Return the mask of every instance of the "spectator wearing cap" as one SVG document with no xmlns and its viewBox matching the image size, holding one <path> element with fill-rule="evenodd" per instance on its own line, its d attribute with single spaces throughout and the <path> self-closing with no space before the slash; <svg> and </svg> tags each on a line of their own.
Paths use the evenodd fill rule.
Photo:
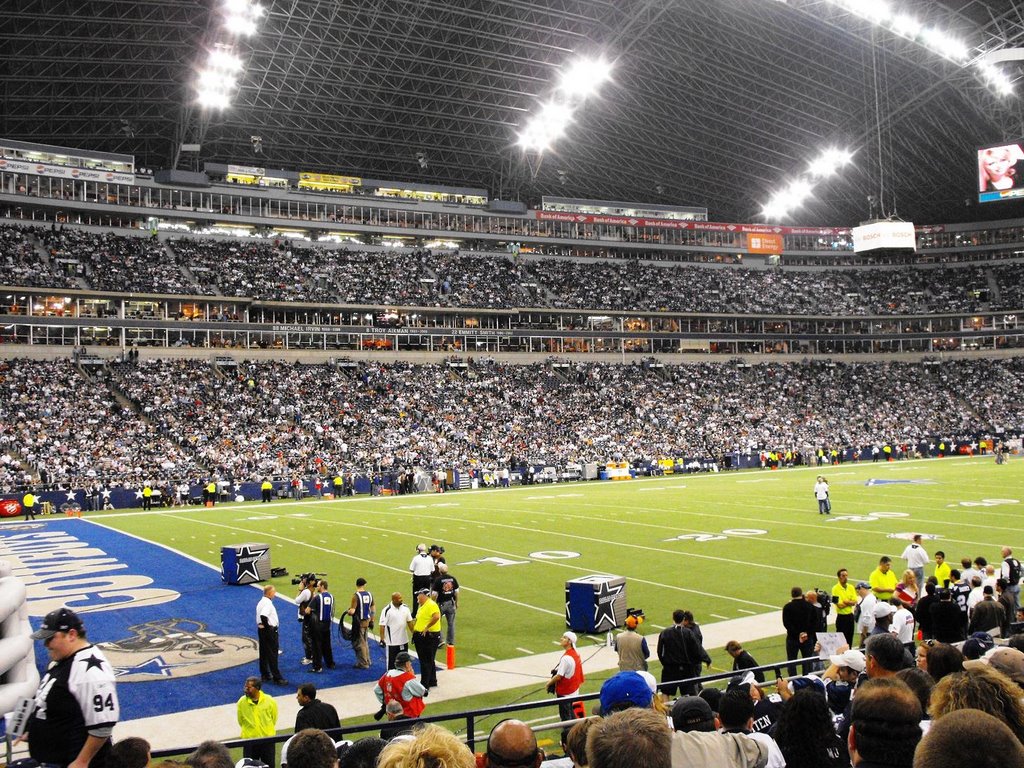
<svg viewBox="0 0 1024 768">
<path fill-rule="evenodd" d="M 966 660 L 977 660 L 988 651 L 995 647 L 995 643 L 991 635 L 985 632 L 975 632 L 966 640 L 961 648 L 961 652 Z"/>
<path fill-rule="evenodd" d="M 401 651 L 396 658 L 394 666 L 379 679 L 374 689 L 374 693 L 381 704 L 386 708 L 389 703 L 398 701 L 406 718 L 419 718 L 425 707 L 424 697 L 428 695 L 428 690 L 421 682 L 417 681 L 413 668 L 411 654 Z"/>
<path fill-rule="evenodd" d="M 896 611 L 895 607 L 888 602 L 879 600 L 872 611 L 875 619 L 875 625 L 868 637 L 880 634 L 889 634 L 893 615 Z"/>
<path fill-rule="evenodd" d="M 830 709 L 837 714 L 843 713 L 846 709 L 859 678 L 866 670 L 866 658 L 860 650 L 848 649 L 842 653 L 829 656 L 830 665 L 822 675 L 825 686 L 826 697 Z"/>
<path fill-rule="evenodd" d="M 634 671 L 647 670 L 648 666 L 647 659 L 651 656 L 646 639 L 636 631 L 640 621 L 638 617 L 631 615 L 626 617 L 624 624 L 625 631 L 617 635 L 614 640 L 614 648 L 619 657 L 618 666 L 620 671 Z"/>
<path fill-rule="evenodd" d="M 548 692 L 553 693 L 558 697 L 559 715 L 562 721 L 574 720 L 576 716 L 573 710 L 572 702 L 568 697 L 577 695 L 585 679 L 581 658 L 576 649 L 577 638 L 576 634 L 567 630 L 561 637 L 559 642 L 563 649 L 563 653 L 546 686 Z"/>
<path fill-rule="evenodd" d="M 752 730 L 754 715 L 755 703 L 749 695 L 740 690 L 732 690 L 726 692 L 719 705 L 718 717 L 720 726 L 723 733 L 736 733 L 746 735 L 765 745 L 768 755 L 767 768 L 785 768 L 786 762 L 774 740 L 766 733 L 756 733 Z"/>
<path fill-rule="evenodd" d="M 296 714 L 295 725 L 294 729 L 296 733 L 308 728 L 314 728 L 322 730 L 337 729 L 341 727 L 338 715 L 334 706 L 318 699 L 316 686 L 311 683 L 303 683 L 297 690 L 296 699 L 300 708 Z"/>
<path fill-rule="evenodd" d="M 86 768 L 92 763 L 103 767 L 110 751 L 110 740 L 113 729 L 119 718 L 119 704 L 113 670 L 103 653 L 87 639 L 84 624 L 74 612 L 67 608 L 60 608 L 47 614 L 32 638 L 43 640 L 51 663 L 40 683 L 35 698 L 36 706 L 28 721 L 27 730 L 30 757 L 39 763 Z"/>
<path fill-rule="evenodd" d="M 635 671 L 623 671 L 605 680 L 600 691 L 600 708 L 603 716 L 632 707 L 650 707 L 653 699 L 653 694 L 645 678 Z"/>
<path fill-rule="evenodd" d="M 418 611 L 415 617 L 413 628 L 413 641 L 421 667 L 421 682 L 425 688 L 437 687 L 436 666 L 436 654 L 440 641 L 441 614 L 437 604 L 430 596 L 430 590 L 428 586 L 420 590 L 416 596 L 418 603 Z"/>
<path fill-rule="evenodd" d="M 243 696 L 237 702 L 236 711 L 237 721 L 241 729 L 241 738 L 250 740 L 243 745 L 243 757 L 256 759 L 271 768 L 275 765 L 275 743 L 269 739 L 276 735 L 278 712 L 277 704 L 273 697 L 261 690 L 262 682 L 259 677 L 251 676 L 245 680 Z"/>
<path fill-rule="evenodd" d="M 439 566 L 442 564 L 446 564 L 446 560 L 444 557 L 445 550 L 443 546 L 436 544 L 431 544 L 429 548 L 428 552 L 433 562 L 433 567 L 431 575 L 431 581 L 435 580 L 439 575 Z"/>
<path fill-rule="evenodd" d="M 937 590 L 938 600 L 930 606 L 931 628 L 935 640 L 944 643 L 953 643 L 965 640 L 965 628 L 962 618 L 962 614 L 957 604 L 953 601 L 951 591 L 946 588 L 941 588 Z"/>
<path fill-rule="evenodd" d="M 858 595 L 858 601 L 854 613 L 856 621 L 856 626 L 860 634 L 860 645 L 863 647 L 875 624 L 874 609 L 877 603 L 877 599 L 871 590 L 870 583 L 860 580 L 856 585 L 856 591 Z"/>
<path fill-rule="evenodd" d="M 758 662 L 754 659 L 750 653 L 743 649 L 741 643 L 735 640 L 731 640 L 726 643 L 725 648 L 726 652 L 733 658 L 734 662 L 732 667 L 733 671 L 740 671 L 750 669 L 754 669 L 753 673 L 756 682 L 761 683 L 765 682 L 764 672 L 753 668 L 759 667 Z"/>
<path fill-rule="evenodd" d="M 437 574 L 432 583 L 432 592 L 446 623 L 446 635 L 441 645 L 455 646 L 455 624 L 459 598 L 459 584 L 457 579 L 449 573 L 449 569 L 446 563 L 442 561 L 437 564 Z"/>
<path fill-rule="evenodd" d="M 1024 652 L 1008 646 L 999 646 L 991 649 L 978 659 L 969 661 L 965 661 L 963 665 L 965 669 L 972 669 L 982 665 L 988 665 L 1005 675 L 1020 687 L 1024 689 Z"/>
<path fill-rule="evenodd" d="M 429 590 L 435 562 L 428 552 L 426 544 L 422 543 L 417 546 L 417 553 L 412 559 L 408 570 L 412 573 L 412 592 L 414 596 L 424 589 Z M 419 607 L 416 603 L 412 608 L 412 618 L 416 617 Z"/>
<path fill-rule="evenodd" d="M 987 585 L 982 588 L 983 597 L 981 601 L 977 603 L 971 608 L 968 629 L 968 633 L 981 632 L 987 632 L 991 634 L 993 630 L 1000 632 L 1006 618 L 1004 606 L 995 600 L 994 590 L 991 586 Z"/>
<path fill-rule="evenodd" d="M 673 768 L 753 768 L 765 765 L 768 757 L 766 746 L 741 733 L 721 733 L 717 731 L 718 721 L 707 702 L 696 696 L 681 696 L 675 703 L 671 711 L 671 718 L 675 731 L 672 736 L 671 761 Z"/>
</svg>

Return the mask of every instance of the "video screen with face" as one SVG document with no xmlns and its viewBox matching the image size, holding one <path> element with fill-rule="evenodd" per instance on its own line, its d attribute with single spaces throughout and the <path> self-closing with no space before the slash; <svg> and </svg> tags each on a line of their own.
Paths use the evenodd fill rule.
<svg viewBox="0 0 1024 768">
<path fill-rule="evenodd" d="M 978 149 L 978 202 L 989 202 L 1024 198 L 1024 140 L 1017 143 L 1006 143 Z"/>
</svg>

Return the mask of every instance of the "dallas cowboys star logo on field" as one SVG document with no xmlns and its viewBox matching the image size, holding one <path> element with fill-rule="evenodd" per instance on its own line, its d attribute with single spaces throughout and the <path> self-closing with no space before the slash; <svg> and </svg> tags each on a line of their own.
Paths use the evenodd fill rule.
<svg viewBox="0 0 1024 768">
<path fill-rule="evenodd" d="M 596 597 L 594 612 L 594 623 L 595 631 L 602 631 L 610 629 L 616 625 L 613 609 L 617 598 L 625 587 L 624 583 L 612 586 L 607 582 L 601 582 Z"/>
<path fill-rule="evenodd" d="M 247 575 L 251 576 L 254 581 L 260 580 L 260 576 L 257 571 L 257 562 L 268 552 L 269 548 L 253 548 L 249 546 L 239 549 L 237 558 L 238 566 L 238 580 L 240 581 Z"/>
<path fill-rule="evenodd" d="M 200 662 L 169 663 L 161 656 L 155 656 L 133 666 L 114 667 L 116 677 L 120 677 L 131 674 L 136 674 L 151 675 L 155 677 L 171 677 L 175 669 L 185 667 L 192 666 Z"/>
</svg>

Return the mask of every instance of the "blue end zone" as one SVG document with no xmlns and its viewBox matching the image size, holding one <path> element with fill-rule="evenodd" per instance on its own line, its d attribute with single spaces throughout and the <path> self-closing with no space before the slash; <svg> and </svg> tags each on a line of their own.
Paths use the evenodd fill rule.
<svg viewBox="0 0 1024 768">
<path fill-rule="evenodd" d="M 237 702 L 246 676 L 259 675 L 255 607 L 262 593 L 252 586 L 227 586 L 222 583 L 219 570 L 168 549 L 77 518 L 6 524 L 0 527 L 0 559 L 9 560 L 15 574 L 26 582 L 32 625 L 37 628 L 46 612 L 65 605 L 80 613 L 91 641 L 100 645 L 117 671 L 122 718 L 127 720 Z M 302 664 L 301 630 L 294 604 L 279 597 L 275 601 L 281 623 L 280 671 L 290 684 L 286 689 L 267 682 L 265 690 L 276 697 L 293 694 L 298 685 L 309 680 L 319 688 L 376 681 L 385 671 L 385 656 L 375 642 L 370 642 L 373 665 L 369 671 L 352 669 L 355 658 L 348 644 L 340 644 L 334 632 L 334 652 L 337 669 L 314 675 Z M 43 671 L 48 658 L 41 640 L 36 642 L 37 663 Z M 347 597 L 337 597 L 340 604 L 347 605 Z"/>
</svg>

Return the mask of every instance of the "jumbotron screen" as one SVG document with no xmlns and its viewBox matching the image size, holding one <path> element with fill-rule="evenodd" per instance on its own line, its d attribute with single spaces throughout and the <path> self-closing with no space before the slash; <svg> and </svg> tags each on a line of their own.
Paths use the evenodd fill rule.
<svg viewBox="0 0 1024 768">
<path fill-rule="evenodd" d="M 1024 198 L 1024 139 L 1016 143 L 1006 143 L 979 148 L 977 152 L 978 160 L 978 199 L 980 203 Z"/>
</svg>

